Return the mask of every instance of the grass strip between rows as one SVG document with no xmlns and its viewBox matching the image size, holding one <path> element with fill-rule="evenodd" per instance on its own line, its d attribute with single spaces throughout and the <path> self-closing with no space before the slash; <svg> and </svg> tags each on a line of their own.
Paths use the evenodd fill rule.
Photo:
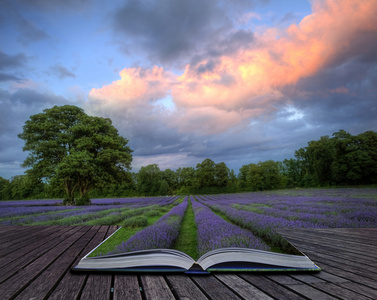
<svg viewBox="0 0 377 300">
<path fill-rule="evenodd" d="M 195 217 L 190 198 L 188 196 L 188 206 L 187 208 L 181 224 L 180 233 L 175 243 L 173 248 L 177 250 L 181 251 L 187 254 L 196 260 L 198 259 L 197 240 L 197 228 L 195 220 Z"/>
</svg>

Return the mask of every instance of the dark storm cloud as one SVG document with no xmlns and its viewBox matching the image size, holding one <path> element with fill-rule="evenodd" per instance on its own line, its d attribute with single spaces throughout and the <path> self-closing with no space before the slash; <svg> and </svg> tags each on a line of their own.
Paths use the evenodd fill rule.
<svg viewBox="0 0 377 300">
<path fill-rule="evenodd" d="M 14 75 L 1 72 L 0 73 L 0 82 L 9 81 L 13 81 L 20 82 L 24 81 L 22 79 Z"/>
<path fill-rule="evenodd" d="M 16 68 L 18 67 L 22 67 L 27 61 L 27 59 L 25 55 L 21 53 L 13 55 L 7 54 L 3 52 L 0 49 L 0 70 Z"/>
<path fill-rule="evenodd" d="M 203 0 L 199 1 L 186 0 L 180 1 L 173 0 L 151 1 L 130 0 L 115 13 L 113 25 L 116 34 L 122 34 L 131 46 L 135 44 L 141 48 L 151 60 L 156 60 L 162 63 L 172 63 L 179 59 L 184 58 L 191 57 L 193 52 L 197 53 L 206 52 L 208 47 L 214 44 L 220 43 L 220 48 L 230 48 L 228 42 L 241 42 L 241 37 L 245 38 L 244 42 L 247 43 L 250 39 L 250 34 L 243 32 L 232 34 L 233 29 L 233 25 L 229 15 L 239 13 L 242 8 L 250 8 L 254 5 L 252 1 L 232 1 L 232 5 L 224 1 Z M 229 35 L 227 39 L 221 38 L 225 35 Z M 224 51 L 224 49 L 214 49 L 217 51 Z"/>
<path fill-rule="evenodd" d="M 15 72 L 9 73 L 8 74 L 9 70 L 12 70 L 23 67 L 26 63 L 27 59 L 25 55 L 21 53 L 14 55 L 10 55 L 5 53 L 0 50 L 0 70 L 4 70 L 8 72 L 0 72 L 0 82 L 9 81 L 13 81 L 20 82 L 24 80 L 17 75 L 13 73 Z"/>
<path fill-rule="evenodd" d="M 305 121 L 313 128 L 317 128 L 323 135 L 329 135 L 341 129 L 348 131 L 353 134 L 357 134 L 369 130 L 377 130 L 377 124 L 376 120 L 377 110 L 377 62 L 364 63 L 363 56 L 359 56 L 356 58 L 350 58 L 338 65 L 329 67 L 323 70 L 314 76 L 300 80 L 294 87 L 288 87 L 282 90 L 284 94 L 300 112 L 304 114 Z"/>
<path fill-rule="evenodd" d="M 209 71 L 211 72 L 215 67 L 218 59 L 220 57 L 223 55 L 231 55 L 236 52 L 245 49 L 251 49 L 255 40 L 253 32 L 240 29 L 229 33 L 223 37 L 220 37 L 212 41 L 206 48 L 204 52 L 204 50 L 199 54 L 192 55 L 190 62 L 191 68 L 199 74 Z M 207 59 L 207 63 L 204 65 L 201 63 Z"/>
<path fill-rule="evenodd" d="M 75 78 L 75 74 L 73 73 L 63 66 L 59 64 L 55 64 L 54 66 L 50 67 L 49 71 L 55 76 L 61 79 L 69 78 L 70 77 Z"/>
</svg>

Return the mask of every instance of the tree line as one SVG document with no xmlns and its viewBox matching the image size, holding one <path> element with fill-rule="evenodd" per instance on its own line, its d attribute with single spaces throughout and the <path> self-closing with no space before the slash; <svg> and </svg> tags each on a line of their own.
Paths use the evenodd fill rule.
<svg viewBox="0 0 377 300">
<path fill-rule="evenodd" d="M 29 155 L 23 166 L 31 167 L 24 174 L 7 180 L 0 177 L 0 200 L 38 198 L 64 198 L 65 204 L 90 204 L 90 198 L 201 194 L 228 193 L 269 190 L 299 187 L 314 187 L 377 184 L 377 132 L 367 131 L 355 136 L 343 130 L 334 133 L 331 137 L 323 136 L 318 140 L 308 142 L 307 147 L 296 150 L 293 158 L 280 161 L 271 160 L 243 165 L 237 175 L 222 162 L 217 163 L 208 158 L 199 163 L 195 167 L 182 167 L 175 170 L 166 169 L 162 171 L 157 164 L 145 165 L 136 173 L 129 172 L 132 159 L 132 150 L 127 146 L 128 140 L 120 136 L 109 119 L 88 116 L 79 108 L 72 106 L 54 107 L 32 117 L 25 124 L 23 133 L 18 136 L 25 141 L 24 151 L 29 151 Z"/>
</svg>

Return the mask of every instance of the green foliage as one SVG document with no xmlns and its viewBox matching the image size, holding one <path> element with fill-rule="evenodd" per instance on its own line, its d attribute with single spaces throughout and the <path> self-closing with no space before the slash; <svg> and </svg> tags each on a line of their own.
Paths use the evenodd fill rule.
<svg viewBox="0 0 377 300">
<path fill-rule="evenodd" d="M 75 193 L 79 194 L 78 204 L 89 204 L 87 193 L 94 187 L 102 187 L 109 183 L 119 181 L 130 167 L 132 150 L 127 146 L 128 140 L 120 136 L 117 130 L 113 127 L 110 119 L 89 116 L 85 114 L 83 110 L 74 106 L 67 105 L 62 107 L 55 106 L 50 109 L 45 109 L 42 113 L 31 116 L 25 124 L 19 137 L 25 141 L 24 151 L 29 151 L 29 155 L 22 165 L 30 168 L 27 172 L 32 178 L 63 186 L 66 194 L 65 203 L 74 204 Z"/>
<path fill-rule="evenodd" d="M 308 187 L 336 185 L 350 185 L 373 184 L 377 183 L 377 133 L 370 131 L 354 136 L 342 130 L 338 132 L 334 133 L 332 138 L 325 136 L 318 141 L 310 141 L 307 147 L 299 149 L 295 153 L 296 161 L 284 161 L 286 169 L 286 175 L 299 186 Z"/>
<path fill-rule="evenodd" d="M 0 200 L 6 200 L 11 199 L 10 183 L 9 180 L 5 179 L 1 177 L 0 178 Z"/>
<path fill-rule="evenodd" d="M 275 162 L 271 160 L 264 162 L 260 162 L 257 164 L 253 164 L 245 165 L 240 169 L 239 182 L 240 189 L 246 191 L 256 191 L 276 189 L 282 187 L 283 177 L 280 171 L 279 162 Z"/>
<path fill-rule="evenodd" d="M 191 193 L 189 188 L 185 186 L 182 186 L 177 193 L 177 195 L 181 195 L 182 196 L 186 195 L 190 195 Z"/>
<path fill-rule="evenodd" d="M 243 165 L 239 170 L 238 176 L 222 162 L 216 163 L 208 158 L 197 164 L 196 168 L 190 167 L 179 168 L 175 171 L 168 169 L 162 171 L 157 164 L 143 166 L 138 173 L 126 172 L 132 159 L 131 151 L 127 146 L 127 140 L 119 136 L 116 130 L 108 119 L 87 116 L 81 109 L 70 106 L 52 108 L 30 118 L 24 126 L 24 132 L 19 136 L 26 141 L 24 150 L 31 152 L 23 165 L 31 167 L 24 176 L 16 176 L 9 180 L 0 178 L 0 199 L 4 200 L 51 197 L 60 198 L 65 194 L 64 204 L 90 204 L 90 198 L 180 195 L 232 193 L 247 191 L 255 191 L 299 187 L 310 187 L 377 184 L 377 132 L 368 131 L 355 136 L 342 130 L 334 133 L 331 137 L 325 135 L 316 141 L 309 141 L 307 147 L 296 150 L 293 158 L 277 162 L 271 160 Z"/>
<path fill-rule="evenodd" d="M 195 176 L 198 183 L 199 188 L 203 188 L 210 187 L 215 185 L 215 163 L 210 159 L 205 159 L 202 163 L 198 163 L 196 167 Z"/>
<path fill-rule="evenodd" d="M 137 179 L 138 189 L 142 195 L 151 196 L 155 196 L 159 194 L 162 178 L 162 173 L 159 168 L 157 164 L 153 164 L 141 168 L 138 174 L 137 175 Z"/>
<path fill-rule="evenodd" d="M 45 185 L 39 180 L 29 175 L 18 175 L 20 176 L 15 176 L 10 179 L 12 180 L 7 180 L 0 177 L 0 200 L 15 200 L 37 198 L 42 198 L 45 194 Z"/>
<path fill-rule="evenodd" d="M 228 168 L 224 162 L 219 162 L 221 163 L 216 164 L 214 168 L 214 182 L 215 186 L 220 187 L 224 187 L 228 185 L 229 179 L 229 172 L 230 172 Z"/>
<path fill-rule="evenodd" d="M 137 216 L 124 220 L 123 225 L 124 226 L 132 228 L 140 227 L 144 227 L 148 225 L 148 219 L 144 216 Z"/>
</svg>

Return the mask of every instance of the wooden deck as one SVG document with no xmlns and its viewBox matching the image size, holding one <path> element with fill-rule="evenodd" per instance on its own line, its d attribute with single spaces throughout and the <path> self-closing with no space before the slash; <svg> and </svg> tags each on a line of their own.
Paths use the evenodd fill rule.
<svg viewBox="0 0 377 300">
<path fill-rule="evenodd" d="M 136 299 L 287 299 L 377 299 L 377 229 L 282 229 L 278 231 L 320 266 L 324 270 L 314 274 L 254 274 L 250 273 L 216 274 L 208 276 L 168 275 L 124 275 L 71 273 L 70 269 L 82 257 L 117 228 L 109 226 L 26 226 L 1 226 L 0 231 L 0 299 Z"/>
</svg>

